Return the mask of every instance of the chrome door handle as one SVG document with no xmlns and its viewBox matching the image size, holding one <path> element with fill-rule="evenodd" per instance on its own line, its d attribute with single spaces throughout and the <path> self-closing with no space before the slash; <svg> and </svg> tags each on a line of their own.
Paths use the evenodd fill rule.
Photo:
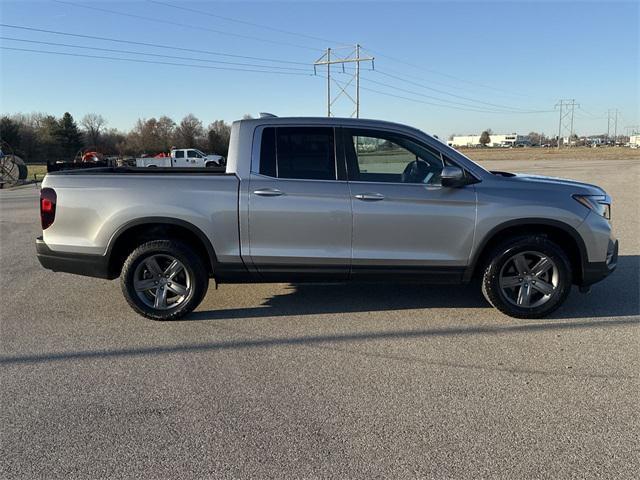
<svg viewBox="0 0 640 480">
<path fill-rule="evenodd" d="M 277 189 L 267 188 L 263 189 L 259 189 L 253 192 L 255 195 L 272 197 L 275 196 L 279 196 L 283 195 L 283 192 Z"/>
<path fill-rule="evenodd" d="M 365 201 L 379 201 L 384 199 L 385 198 L 383 194 L 377 193 L 364 193 L 360 194 L 356 194 L 354 197 L 357 199 Z"/>
</svg>

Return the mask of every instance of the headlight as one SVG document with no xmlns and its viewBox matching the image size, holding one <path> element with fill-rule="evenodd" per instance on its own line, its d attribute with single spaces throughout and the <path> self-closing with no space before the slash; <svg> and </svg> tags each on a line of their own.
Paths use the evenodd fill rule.
<svg viewBox="0 0 640 480">
<path fill-rule="evenodd" d="M 611 219 L 610 207 L 611 203 L 611 199 L 606 195 L 582 195 L 574 194 L 573 198 L 584 206 L 598 214 L 607 219 Z"/>
</svg>

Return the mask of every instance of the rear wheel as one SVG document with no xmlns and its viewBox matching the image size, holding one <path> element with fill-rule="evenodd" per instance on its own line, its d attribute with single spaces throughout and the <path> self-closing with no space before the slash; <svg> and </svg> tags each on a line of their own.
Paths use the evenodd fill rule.
<svg viewBox="0 0 640 480">
<path fill-rule="evenodd" d="M 126 300 L 134 310 L 145 317 L 157 320 L 174 320 L 182 317 L 196 308 L 205 296 L 208 286 L 208 275 L 198 255 L 186 244 L 172 240 L 156 240 L 142 244 L 129 255 L 123 267 L 121 277 L 121 287 Z"/>
<path fill-rule="evenodd" d="M 510 239 L 496 248 L 492 253 L 488 264 L 485 269 L 482 284 L 482 290 L 485 297 L 493 306 L 509 316 L 520 318 L 542 318 L 555 310 L 563 303 L 570 291 L 572 282 L 571 266 L 566 254 L 559 246 L 544 236 L 533 235 Z"/>
</svg>

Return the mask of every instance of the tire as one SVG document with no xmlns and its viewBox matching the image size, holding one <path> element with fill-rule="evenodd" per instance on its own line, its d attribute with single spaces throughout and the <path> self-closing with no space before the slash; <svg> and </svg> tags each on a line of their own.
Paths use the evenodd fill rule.
<svg viewBox="0 0 640 480">
<path fill-rule="evenodd" d="M 482 293 L 490 304 L 510 317 L 530 319 L 542 318 L 554 311 L 565 301 L 571 289 L 572 281 L 572 274 L 570 261 L 562 248 L 543 235 L 528 235 L 509 239 L 495 248 L 488 257 L 482 280 Z"/>
<path fill-rule="evenodd" d="M 208 275 L 201 259 L 189 245 L 176 240 L 169 239 L 149 241 L 139 246 L 129 255 L 124 264 L 121 275 L 121 289 L 128 304 L 140 315 L 155 320 L 175 320 L 181 318 L 191 312 L 201 303 L 208 289 Z"/>
</svg>

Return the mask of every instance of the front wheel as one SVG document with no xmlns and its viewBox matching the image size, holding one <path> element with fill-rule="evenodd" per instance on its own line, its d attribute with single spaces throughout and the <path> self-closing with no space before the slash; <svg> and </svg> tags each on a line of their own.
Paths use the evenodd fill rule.
<svg viewBox="0 0 640 480">
<path fill-rule="evenodd" d="M 571 265 L 564 251 L 555 243 L 542 235 L 531 235 L 508 240 L 493 250 L 484 272 L 482 283 L 482 290 L 485 297 L 492 305 L 507 315 L 518 318 L 542 318 L 555 310 L 564 302 L 570 291 L 572 283 Z"/>
<path fill-rule="evenodd" d="M 181 318 L 197 307 L 204 297 L 208 288 L 208 276 L 200 258 L 188 244 L 173 240 L 157 240 L 144 243 L 134 250 L 125 261 L 121 276 L 121 287 L 126 300 L 135 311 L 148 318 L 156 320 L 172 320 Z"/>
</svg>

